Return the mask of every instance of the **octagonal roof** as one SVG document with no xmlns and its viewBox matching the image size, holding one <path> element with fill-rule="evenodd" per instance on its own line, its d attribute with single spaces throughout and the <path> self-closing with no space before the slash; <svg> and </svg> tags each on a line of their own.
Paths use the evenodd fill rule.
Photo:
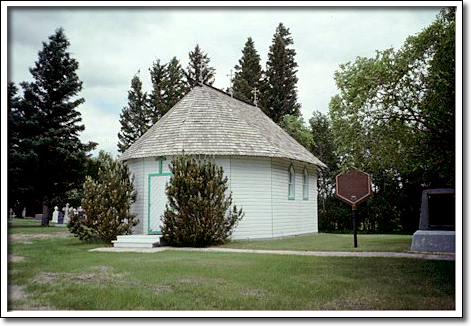
<svg viewBox="0 0 471 326">
<path fill-rule="evenodd" d="M 181 154 L 184 150 L 185 154 L 199 154 L 233 156 L 248 156 L 286 158 L 309 163 L 322 167 L 327 166 L 323 163 L 275 123 L 259 108 L 234 98 L 227 94 L 213 87 L 204 84 L 196 86 L 188 93 L 140 138 L 121 155 L 120 160 Z"/>
</svg>

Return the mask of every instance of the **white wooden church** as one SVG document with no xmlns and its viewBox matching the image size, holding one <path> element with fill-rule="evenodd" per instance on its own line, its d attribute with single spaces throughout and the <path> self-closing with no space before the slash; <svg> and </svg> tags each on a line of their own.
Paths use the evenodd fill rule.
<svg viewBox="0 0 471 326">
<path fill-rule="evenodd" d="M 318 232 L 317 213 L 317 174 L 320 167 L 327 167 L 276 124 L 257 107 L 236 99 L 230 95 L 208 85 L 202 84 L 196 86 L 188 93 L 122 155 L 119 160 L 125 161 L 134 175 L 134 183 L 138 196 L 132 210 L 140 221 L 134 230 L 133 234 L 160 235 L 161 220 L 167 200 L 165 189 L 166 183 L 171 177 L 169 166 L 172 156 L 183 154 L 206 154 L 213 155 L 217 164 L 222 166 L 227 177 L 234 204 L 243 208 L 245 215 L 232 234 L 232 239 L 257 239 L 299 235 Z M 121 246 L 117 241 L 114 246 Z"/>
</svg>

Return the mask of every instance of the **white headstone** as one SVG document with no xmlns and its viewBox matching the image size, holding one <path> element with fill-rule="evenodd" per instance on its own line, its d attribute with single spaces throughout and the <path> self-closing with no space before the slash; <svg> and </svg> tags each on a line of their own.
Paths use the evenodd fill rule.
<svg viewBox="0 0 471 326">
<path fill-rule="evenodd" d="M 69 203 L 67 203 L 64 211 L 64 219 L 63 223 L 66 224 L 68 224 L 69 220 L 69 214 L 70 212 Z"/>
<path fill-rule="evenodd" d="M 26 208 L 24 208 L 22 212 L 22 217 L 25 218 L 26 216 Z"/>
<path fill-rule="evenodd" d="M 52 215 L 52 222 L 54 223 L 58 223 L 58 215 L 59 213 L 58 208 L 56 205 L 54 208 L 54 211 Z"/>
</svg>

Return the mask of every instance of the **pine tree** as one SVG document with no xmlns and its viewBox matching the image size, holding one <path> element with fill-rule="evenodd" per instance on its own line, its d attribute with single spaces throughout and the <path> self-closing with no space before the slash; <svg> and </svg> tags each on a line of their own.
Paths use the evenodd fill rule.
<svg viewBox="0 0 471 326">
<path fill-rule="evenodd" d="M 293 44 L 293 40 L 289 31 L 281 22 L 277 28 L 268 54 L 268 58 L 262 90 L 262 101 L 261 106 L 265 112 L 274 122 L 279 123 L 284 115 L 289 114 L 295 116 L 300 116 L 300 105 L 297 101 L 297 86 L 296 67 L 298 66 L 294 59 L 295 55 L 295 50 L 288 47 Z"/>
<path fill-rule="evenodd" d="M 173 157 L 170 168 L 172 176 L 166 188 L 167 197 L 169 201 L 162 217 L 163 227 L 162 226 L 163 241 L 169 245 L 180 246 L 208 246 L 222 243 L 231 235 L 233 230 L 244 215 L 242 209 L 238 210 L 236 206 L 232 206 L 232 194 L 225 194 L 228 188 L 227 179 L 224 175 L 223 168 L 215 165 L 214 158 L 189 156 L 183 155 Z"/>
<path fill-rule="evenodd" d="M 233 92 L 235 97 L 248 102 L 253 103 L 254 101 L 254 89 L 256 88 L 260 91 L 260 83 L 262 76 L 262 71 L 260 63 L 260 57 L 255 48 L 254 43 L 251 37 L 249 37 L 242 51 L 243 54 L 241 59 L 239 60 L 239 64 L 235 66 L 235 76 L 232 82 L 233 84 Z"/>
<path fill-rule="evenodd" d="M 152 87 L 152 91 L 149 97 L 149 112 L 150 114 L 149 118 L 152 124 L 156 123 L 165 113 L 167 110 L 166 104 L 164 101 L 164 93 L 163 84 L 166 77 L 166 65 L 161 65 L 159 58 L 149 70 L 150 74 Z"/>
<path fill-rule="evenodd" d="M 72 216 L 68 226 L 71 232 L 81 240 L 86 241 L 100 239 L 105 242 L 109 243 L 116 239 L 117 235 L 130 234 L 133 226 L 137 225 L 136 216 L 130 213 L 131 205 L 136 201 L 136 193 L 133 184 L 132 178 L 128 166 L 117 160 L 114 160 L 108 152 L 100 151 L 98 159 L 100 168 L 96 179 L 89 177 L 88 175 L 83 185 L 83 191 L 82 206 L 85 214 L 82 218 L 77 215 Z"/>
<path fill-rule="evenodd" d="M 131 90 L 128 91 L 128 105 L 124 107 L 120 116 L 121 130 L 118 134 L 119 141 L 118 144 L 118 152 L 123 153 L 127 149 L 150 128 L 152 120 L 149 113 L 148 94 L 142 90 L 142 83 L 137 73 L 132 79 L 131 84 Z"/>
<path fill-rule="evenodd" d="M 198 44 L 195 47 L 194 51 L 189 53 L 189 63 L 186 70 L 185 75 L 188 89 L 193 87 L 199 83 L 200 76 L 200 72 L 201 72 L 203 83 L 210 85 L 214 84 L 214 79 L 215 69 L 209 66 L 210 59 L 208 57 L 200 48 Z"/>
<path fill-rule="evenodd" d="M 49 42 L 43 42 L 43 48 L 38 53 L 38 58 L 34 67 L 29 69 L 34 81 L 21 83 L 23 91 L 23 97 L 10 103 L 12 123 L 11 137 L 16 137 L 16 142 L 10 147 L 9 156 L 9 170 L 22 174 L 21 180 L 11 179 L 10 190 L 25 207 L 33 201 L 41 203 L 44 197 L 51 198 L 72 189 L 83 181 L 83 171 L 87 152 L 93 149 L 97 144 L 92 142 L 83 145 L 78 136 L 85 129 L 78 107 L 86 100 L 77 97 L 82 89 L 82 84 L 76 72 L 79 66 L 78 62 L 72 57 L 68 51 L 70 44 L 62 28 L 58 28 L 53 35 L 49 37 Z M 14 88 L 10 87 L 10 92 L 14 93 Z M 38 205 L 33 208 L 39 210 Z"/>
<path fill-rule="evenodd" d="M 177 58 L 173 57 L 167 65 L 166 73 L 165 78 L 163 81 L 163 87 L 165 106 L 165 111 L 161 112 L 163 116 L 169 110 L 190 90 L 186 87 L 184 78 L 185 74 Z"/>
</svg>

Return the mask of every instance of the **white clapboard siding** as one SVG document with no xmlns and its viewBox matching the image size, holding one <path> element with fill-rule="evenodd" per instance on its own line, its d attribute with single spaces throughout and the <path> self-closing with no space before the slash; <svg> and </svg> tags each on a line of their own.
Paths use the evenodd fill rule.
<svg viewBox="0 0 471 326">
<path fill-rule="evenodd" d="M 216 156 L 216 165 L 222 166 L 229 182 L 227 193 L 232 192 L 233 204 L 244 210 L 245 216 L 234 231 L 231 238 L 235 240 L 280 237 L 317 232 L 317 171 L 314 165 L 286 159 L 259 157 L 235 156 Z M 134 175 L 134 184 L 138 193 L 137 200 L 132 207 L 132 211 L 140 221 L 139 225 L 134 228 L 134 234 L 148 234 L 148 207 L 149 176 L 170 173 L 169 166 L 172 156 L 168 156 L 163 159 L 160 168 L 160 158 L 145 158 L 128 160 L 127 164 Z M 295 169 L 295 200 L 288 199 L 288 170 L 291 163 Z M 309 196 L 306 201 L 303 197 L 303 175 L 304 167 L 308 169 L 309 179 Z M 165 191 L 162 190 L 161 196 L 166 196 Z"/>
<path fill-rule="evenodd" d="M 144 198 L 144 191 L 143 191 L 145 175 L 144 174 L 144 168 L 143 159 L 134 159 L 126 162 L 132 175 L 134 187 L 137 193 L 136 201 L 132 204 L 131 209 L 131 213 L 135 215 L 138 223 L 133 229 L 133 234 L 143 234 L 143 226 L 142 224 L 144 212 L 143 204 Z"/>
<path fill-rule="evenodd" d="M 315 168 L 307 164 L 288 160 L 272 159 L 272 176 L 273 220 L 273 237 L 291 236 L 300 234 L 317 232 L 317 189 L 315 188 L 317 183 Z M 295 193 L 294 200 L 288 198 L 288 171 L 291 164 L 293 164 L 295 172 Z M 303 171 L 305 166 L 308 170 L 309 176 L 309 188 L 310 192 L 308 200 L 303 199 Z"/>
<path fill-rule="evenodd" d="M 271 195 L 271 159 L 259 157 L 232 157 L 230 178 L 233 202 L 239 209 L 241 206 L 245 214 L 244 218 L 240 221 L 232 236 L 233 239 L 247 239 L 272 237 L 272 218 Z"/>
</svg>

